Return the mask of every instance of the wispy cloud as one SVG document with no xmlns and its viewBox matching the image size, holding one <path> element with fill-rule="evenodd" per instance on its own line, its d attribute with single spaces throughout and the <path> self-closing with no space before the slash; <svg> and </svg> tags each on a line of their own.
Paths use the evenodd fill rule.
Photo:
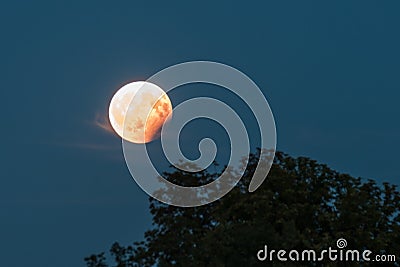
<svg viewBox="0 0 400 267">
<path fill-rule="evenodd" d="M 102 155 L 107 158 L 112 160 L 121 161 L 123 158 L 122 154 L 121 145 L 113 144 L 104 144 L 92 142 L 76 142 L 73 141 L 69 142 L 46 142 L 46 145 L 63 147 L 64 149 L 68 149 L 86 151 L 92 151 L 98 155 Z"/>
<path fill-rule="evenodd" d="M 75 148 L 87 150 L 96 150 L 101 151 L 99 150 L 106 151 L 116 151 L 121 150 L 120 145 L 112 144 L 104 144 L 89 142 L 77 142 L 70 140 L 71 141 L 61 142 L 53 142 L 49 141 L 43 142 L 40 143 L 44 145 L 59 146 L 67 148 Z"/>
<path fill-rule="evenodd" d="M 46 144 L 74 148 L 92 150 L 96 150 L 100 151 L 101 150 L 106 151 L 115 150 L 119 150 L 121 146 L 111 145 L 109 141 L 108 144 L 100 143 L 93 142 L 93 140 L 88 141 L 84 140 L 76 141 L 69 140 L 65 142 L 56 141 L 58 142 L 45 142 Z M 91 127 L 101 128 L 103 131 L 116 136 L 116 134 L 113 129 L 106 115 L 101 113 L 96 113 L 95 118 L 85 123 Z"/>
<path fill-rule="evenodd" d="M 86 149 L 97 150 L 119 150 L 120 148 L 119 146 L 115 146 L 107 145 L 92 143 L 72 143 L 68 144 L 59 144 L 59 145 L 71 147 Z"/>
<path fill-rule="evenodd" d="M 115 134 L 114 130 L 113 130 L 111 125 L 110 123 L 107 115 L 103 113 L 97 113 L 93 122 L 94 125 L 100 128 L 109 133 Z"/>
</svg>

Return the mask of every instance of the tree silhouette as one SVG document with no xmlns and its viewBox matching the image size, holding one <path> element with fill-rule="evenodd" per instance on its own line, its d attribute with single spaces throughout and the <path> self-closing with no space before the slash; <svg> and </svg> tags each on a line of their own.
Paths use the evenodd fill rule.
<svg viewBox="0 0 400 267">
<path fill-rule="evenodd" d="M 400 240 L 400 195 L 395 185 L 387 183 L 379 185 L 373 180 L 364 180 L 336 172 L 325 165 L 304 157 L 294 158 L 277 151 L 270 173 L 261 187 L 253 193 L 248 193 L 247 189 L 257 162 L 269 159 L 259 159 L 259 153 L 251 154 L 244 176 L 230 193 L 219 200 L 204 206 L 189 208 L 184 208 L 167 205 L 150 198 L 150 211 L 153 216 L 153 227 L 144 233 L 144 240 L 125 247 L 117 243 L 113 244 L 110 251 L 114 262 L 106 266 L 104 253 L 84 258 L 88 267 L 180 266 L 266 266 L 265 262 L 259 262 L 255 254 L 266 245 L 275 249 L 296 250 L 311 249 L 321 251 L 330 247 L 336 247 L 336 239 L 343 238 L 347 239 L 349 249 L 369 249 L 375 253 L 396 255 L 399 262 Z M 165 174 L 169 181 L 182 185 L 205 184 L 217 178 L 218 174 L 205 171 L 194 173 L 177 170 Z M 292 266 L 337 266 L 336 262 L 294 262 Z M 284 263 L 275 261 L 268 263 L 273 266 L 291 266 L 290 262 Z M 341 262 L 341 266 L 359 266 L 361 262 Z M 376 266 L 375 262 L 364 262 L 362 266 Z M 384 266 L 399 266 L 394 263 L 386 262 Z"/>
</svg>

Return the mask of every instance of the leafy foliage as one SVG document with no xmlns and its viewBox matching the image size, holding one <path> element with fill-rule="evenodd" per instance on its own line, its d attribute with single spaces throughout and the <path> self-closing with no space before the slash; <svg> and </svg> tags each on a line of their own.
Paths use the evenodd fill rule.
<svg viewBox="0 0 400 267">
<path fill-rule="evenodd" d="M 257 260 L 256 253 L 267 244 L 271 248 L 288 250 L 293 249 L 312 249 L 319 251 L 335 246 L 337 238 L 346 238 L 349 249 L 366 249 L 382 254 L 397 254 L 400 250 L 400 196 L 396 186 L 385 183 L 378 185 L 372 179 L 367 181 L 334 171 L 325 165 L 304 157 L 294 158 L 282 153 L 276 153 L 275 160 L 267 179 L 260 188 L 253 193 L 248 193 L 247 189 L 256 165 L 259 160 L 259 154 L 251 154 L 244 176 L 232 191 L 219 200 L 207 205 L 193 208 L 183 208 L 166 205 L 150 198 L 150 211 L 153 216 L 153 228 L 145 232 L 145 240 L 126 247 L 116 243 L 112 246 L 111 251 L 116 267 L 151 266 L 262 266 L 266 264 Z M 214 180 L 219 174 L 202 171 L 195 174 L 178 170 L 167 174 L 169 181 L 187 186 L 196 183 L 204 184 Z M 106 267 L 103 253 L 85 258 L 88 267 Z M 302 262 L 303 266 L 315 266 L 315 263 Z M 361 263 L 348 262 L 346 266 L 357 266 Z M 326 262 L 323 266 L 336 266 L 335 264 Z M 280 262 L 274 262 L 272 266 L 280 266 Z"/>
</svg>

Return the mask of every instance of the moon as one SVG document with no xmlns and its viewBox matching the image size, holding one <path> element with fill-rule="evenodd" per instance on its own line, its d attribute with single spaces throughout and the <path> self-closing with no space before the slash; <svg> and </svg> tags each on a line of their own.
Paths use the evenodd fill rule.
<svg viewBox="0 0 400 267">
<path fill-rule="evenodd" d="M 109 119 L 112 127 L 121 138 L 130 142 L 143 144 L 157 139 L 160 135 L 163 124 L 168 121 L 172 112 L 172 104 L 167 94 L 158 86 L 152 83 L 143 81 L 137 81 L 125 85 L 118 90 L 112 98 L 109 107 Z"/>
</svg>

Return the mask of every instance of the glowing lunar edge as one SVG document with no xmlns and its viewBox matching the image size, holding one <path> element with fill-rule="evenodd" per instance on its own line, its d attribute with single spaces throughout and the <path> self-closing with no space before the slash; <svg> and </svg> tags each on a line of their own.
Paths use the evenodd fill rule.
<svg viewBox="0 0 400 267">
<path fill-rule="evenodd" d="M 141 81 L 137 81 L 125 85 L 118 90 L 113 97 L 110 103 L 109 110 L 109 118 L 111 125 L 117 134 L 123 139 L 133 143 L 147 143 L 159 137 L 163 125 L 172 113 L 172 104 L 167 94 L 159 87 L 153 83 Z"/>
</svg>

